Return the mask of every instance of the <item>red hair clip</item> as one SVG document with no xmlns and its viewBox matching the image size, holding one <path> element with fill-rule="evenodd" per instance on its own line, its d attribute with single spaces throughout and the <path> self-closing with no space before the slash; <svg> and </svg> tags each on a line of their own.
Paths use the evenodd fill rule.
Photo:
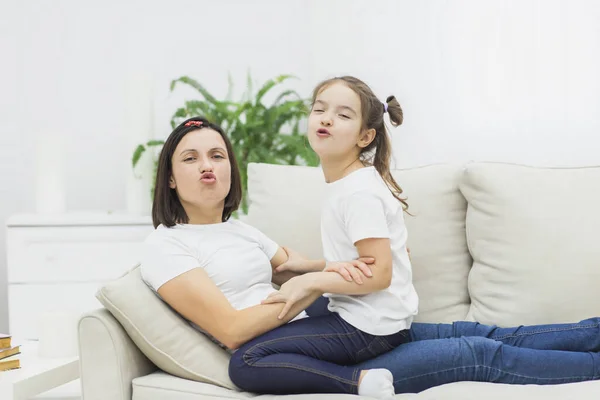
<svg viewBox="0 0 600 400">
<path fill-rule="evenodd" d="M 198 121 L 192 120 L 193 121 L 189 121 L 183 126 L 187 127 L 192 126 L 202 126 L 203 124 L 203 122 L 202 121 Z"/>
</svg>

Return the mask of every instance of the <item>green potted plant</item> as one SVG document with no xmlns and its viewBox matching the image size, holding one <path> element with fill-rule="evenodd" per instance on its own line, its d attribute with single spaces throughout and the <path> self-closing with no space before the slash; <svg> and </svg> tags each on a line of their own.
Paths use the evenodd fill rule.
<svg viewBox="0 0 600 400">
<path fill-rule="evenodd" d="M 196 90 L 201 98 L 185 101 L 183 106 L 177 109 L 171 119 L 171 125 L 174 129 L 181 121 L 194 116 L 202 116 L 224 128 L 231 141 L 239 164 L 244 194 L 241 207 L 244 213 L 248 211 L 247 195 L 247 163 L 255 162 L 288 165 L 303 165 L 314 166 L 318 165 L 318 158 L 309 145 L 306 135 L 300 131 L 300 125 L 307 116 L 308 106 L 307 100 L 300 97 L 296 91 L 287 89 L 277 93 L 272 102 L 265 104 L 265 96 L 286 81 L 293 78 L 291 75 L 282 75 L 265 82 L 254 94 L 252 82 L 249 75 L 247 89 L 240 101 L 232 101 L 229 94 L 223 100 L 217 99 L 197 81 L 186 76 L 171 81 L 171 92 L 179 85 L 186 85 Z M 154 160 L 154 176 L 158 159 L 157 154 L 164 142 L 160 140 L 153 140 L 146 143 L 138 145 L 133 154 L 132 163 L 134 169 L 145 151 L 152 148 Z M 229 78 L 229 92 L 231 94 L 232 82 Z M 151 190 L 153 196 L 154 186 Z"/>
</svg>

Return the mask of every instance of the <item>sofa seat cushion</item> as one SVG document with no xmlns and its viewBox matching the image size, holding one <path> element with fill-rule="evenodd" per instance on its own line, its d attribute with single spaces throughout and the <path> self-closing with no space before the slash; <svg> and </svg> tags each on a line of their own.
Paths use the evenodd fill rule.
<svg viewBox="0 0 600 400">
<path fill-rule="evenodd" d="M 443 385 L 429 389 L 417 394 L 397 394 L 393 399 L 400 400 L 484 400 L 562 400 L 566 399 L 589 400 L 597 400 L 600 389 L 600 381 L 589 381 L 585 382 L 554 385 L 515 385 L 474 382 L 460 382 Z M 272 395 L 256 395 L 245 392 L 237 392 L 201 382 L 187 380 L 172 376 L 163 372 L 156 372 L 149 375 L 134 379 L 132 383 L 133 389 L 133 400 L 159 400 L 168 399 L 172 400 L 245 399 L 276 400 L 350 400 L 373 399 L 361 396 L 338 394 Z"/>
<path fill-rule="evenodd" d="M 172 376 L 163 372 L 156 372 L 149 375 L 137 378 L 132 381 L 133 389 L 133 400 L 162 400 L 166 399 L 175 400 L 190 400 L 227 399 L 237 400 L 244 399 L 276 400 L 280 399 L 293 400 L 373 400 L 373 398 L 361 396 L 344 394 L 312 394 L 290 395 L 258 395 L 245 392 L 239 392 L 230 390 L 205 383 L 187 380 Z M 401 395 L 396 395 L 395 398 L 401 400 L 418 398 L 416 394 L 405 394 Z"/>
<path fill-rule="evenodd" d="M 553 385 L 518 385 L 502 384 L 482 382 L 458 382 L 435 387 L 422 392 L 418 395 L 423 396 L 416 399 L 455 400 L 504 400 L 508 399 L 513 400 L 564 400 L 568 399 L 587 400 L 596 400 L 600 391 L 600 381 L 588 381 L 582 382 Z"/>
</svg>

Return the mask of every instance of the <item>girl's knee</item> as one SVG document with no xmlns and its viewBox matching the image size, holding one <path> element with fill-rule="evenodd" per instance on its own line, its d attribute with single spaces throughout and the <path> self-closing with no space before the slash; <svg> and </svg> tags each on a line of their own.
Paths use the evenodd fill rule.
<svg viewBox="0 0 600 400">
<path fill-rule="evenodd" d="M 461 350 L 462 355 L 470 358 L 472 362 L 482 365 L 491 360 L 502 351 L 503 344 L 501 342 L 483 337 L 461 337 L 460 339 L 462 351 Z"/>
</svg>

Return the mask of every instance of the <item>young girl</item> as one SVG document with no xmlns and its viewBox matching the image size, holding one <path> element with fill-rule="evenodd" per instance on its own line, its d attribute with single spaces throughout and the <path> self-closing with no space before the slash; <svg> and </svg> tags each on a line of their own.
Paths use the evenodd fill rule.
<svg viewBox="0 0 600 400">
<path fill-rule="evenodd" d="M 393 126 L 401 125 L 403 117 L 402 110 L 395 97 L 390 96 L 385 103 L 380 102 L 367 85 L 355 78 L 345 77 L 322 82 L 314 91 L 312 109 L 309 117 L 308 134 L 310 144 L 320 159 L 327 186 L 327 192 L 321 219 L 321 229 L 324 258 L 328 262 L 366 257 L 374 258 L 371 277 L 365 278 L 363 283 L 345 281 L 340 275 L 323 272 L 326 262 L 303 260 L 293 252 L 288 252 L 290 259 L 275 271 L 289 271 L 306 274 L 292 278 L 262 303 L 286 303 L 280 318 L 297 302 L 317 292 L 326 294 L 329 299 L 328 313 L 289 324 L 246 344 L 234 355 L 230 365 L 230 375 L 234 383 L 247 390 L 295 393 L 300 392 L 330 392 L 353 393 L 380 398 L 394 395 L 392 374 L 386 369 L 364 371 L 339 365 L 353 365 L 384 353 L 408 341 L 408 331 L 418 307 L 418 298 L 412 282 L 411 266 L 406 246 L 407 233 L 403 218 L 406 202 L 399 196 L 402 191 L 391 175 L 389 164 L 391 153 L 390 142 L 384 123 L 384 115 L 388 113 Z"/>
</svg>

